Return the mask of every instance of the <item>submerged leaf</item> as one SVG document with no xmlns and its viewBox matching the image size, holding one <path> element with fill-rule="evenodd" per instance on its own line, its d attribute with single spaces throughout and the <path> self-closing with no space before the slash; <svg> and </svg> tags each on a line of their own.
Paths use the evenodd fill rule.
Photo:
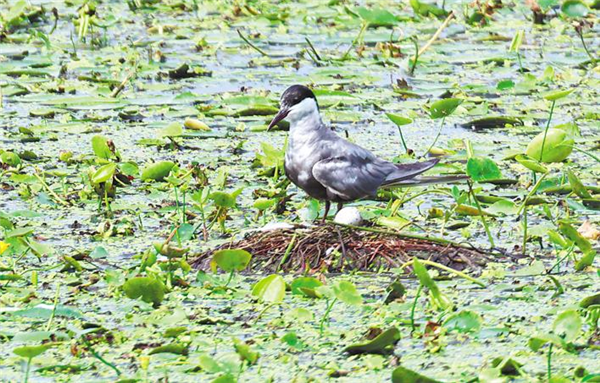
<svg viewBox="0 0 600 383">
<path fill-rule="evenodd" d="M 344 350 L 351 355 L 360 354 L 384 354 L 393 351 L 393 347 L 400 339 L 400 331 L 395 327 L 391 327 L 377 336 L 377 337 L 369 341 L 350 345 Z"/>
</svg>

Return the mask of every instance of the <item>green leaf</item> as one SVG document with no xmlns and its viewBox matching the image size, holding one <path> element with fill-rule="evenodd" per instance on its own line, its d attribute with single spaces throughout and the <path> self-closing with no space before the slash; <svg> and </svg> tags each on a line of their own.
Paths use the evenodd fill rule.
<svg viewBox="0 0 600 383">
<path fill-rule="evenodd" d="M 426 267 L 415 257 L 413 257 L 413 270 L 415 274 L 418 278 L 421 284 L 429 290 L 430 299 L 434 307 L 441 310 L 445 310 L 453 306 L 452 302 L 440 291 L 437 285 L 431 277 L 427 271 Z"/>
<path fill-rule="evenodd" d="M 444 325 L 447 328 L 451 330 L 455 330 L 462 333 L 478 332 L 481 328 L 482 323 L 482 319 L 480 315 L 472 311 L 464 310 L 459 312 L 452 315 L 445 320 Z"/>
<path fill-rule="evenodd" d="M 579 0 L 567 0 L 563 2 L 561 8 L 561 12 L 567 16 L 573 18 L 582 18 L 587 16 L 589 12 L 589 8 L 583 1 Z"/>
<path fill-rule="evenodd" d="M 544 99 L 545 99 L 549 101 L 556 101 L 565 97 L 572 93 L 575 89 L 573 88 L 571 89 L 563 90 L 553 91 L 546 93 L 543 95 Z"/>
<path fill-rule="evenodd" d="M 247 361 L 249 365 L 255 364 L 259 357 L 259 353 L 251 349 L 251 347 L 246 343 L 242 341 L 237 338 L 234 338 L 234 347 L 241 359 Z"/>
<path fill-rule="evenodd" d="M 400 366 L 395 369 L 392 374 L 392 383 L 441 383 L 440 381 L 427 377 L 416 372 L 408 369 L 404 367 Z"/>
<path fill-rule="evenodd" d="M 553 331 L 567 342 L 571 342 L 575 340 L 579 335 L 582 327 L 582 320 L 576 309 L 570 309 L 565 311 L 558 315 L 553 324 Z"/>
<path fill-rule="evenodd" d="M 93 136 L 91 140 L 92 148 L 96 156 L 103 159 L 107 159 L 112 158 L 113 154 L 109 147 L 107 138 L 101 135 Z"/>
<path fill-rule="evenodd" d="M 189 351 L 189 344 L 172 343 L 166 345 L 160 346 L 153 349 L 149 352 L 149 355 L 159 354 L 164 353 L 168 353 L 178 355 L 188 355 Z"/>
<path fill-rule="evenodd" d="M 518 52 L 523 41 L 524 37 L 524 31 L 522 30 L 518 30 L 514 36 L 509 49 L 509 52 Z"/>
<path fill-rule="evenodd" d="M 168 176 L 172 169 L 175 165 L 175 163 L 171 161 L 161 161 L 149 165 L 145 167 L 142 171 L 141 178 L 142 181 L 152 180 L 157 181 L 161 181 Z"/>
<path fill-rule="evenodd" d="M 574 172 L 569 169 L 566 169 L 566 171 L 570 185 L 571 185 L 573 192 L 582 198 L 589 198 L 593 197 L 591 195 L 577 176 Z"/>
<path fill-rule="evenodd" d="M 516 156 L 515 155 L 515 160 L 528 169 L 533 171 L 537 173 L 547 173 L 548 169 L 541 164 L 536 160 L 533 158 L 526 155 L 520 154 Z"/>
<path fill-rule="evenodd" d="M 6 234 L 6 238 L 21 237 L 25 237 L 33 233 L 34 229 L 31 227 L 20 227 L 22 228 L 18 228 L 11 231 Z"/>
<path fill-rule="evenodd" d="M 323 283 L 317 279 L 313 277 L 300 277 L 293 280 L 291 284 L 291 288 L 292 294 L 297 295 L 301 295 L 313 297 L 315 296 L 314 290 L 318 287 L 323 285 Z M 310 293 L 312 290 L 312 294 Z"/>
<path fill-rule="evenodd" d="M 600 305 L 600 293 L 597 293 L 590 296 L 583 298 L 579 303 L 579 307 L 584 308 L 588 308 L 591 306 L 596 305 Z"/>
<path fill-rule="evenodd" d="M 110 163 L 105 165 L 104 165 L 97 170 L 93 175 L 91 180 L 93 184 L 98 184 L 106 182 L 113 177 L 117 167 L 116 163 Z"/>
<path fill-rule="evenodd" d="M 446 98 L 448 99 L 443 99 L 435 102 L 431 105 L 430 110 L 430 117 L 433 119 L 437 119 L 441 118 L 446 117 L 452 114 L 463 101 L 462 99 L 454 98 Z"/>
<path fill-rule="evenodd" d="M 14 167 L 18 166 L 22 162 L 20 157 L 16 153 L 7 151 L 5 151 L 0 154 L 0 161 L 5 164 L 9 166 Z"/>
<path fill-rule="evenodd" d="M 251 259 L 251 254 L 245 250 L 239 249 L 223 249 L 221 250 L 215 251 L 212 258 L 212 262 L 219 266 L 222 270 L 226 272 L 237 271 L 241 271 L 245 269 L 248 265 Z"/>
<path fill-rule="evenodd" d="M 398 19 L 392 13 L 385 9 L 381 8 L 371 8 L 361 7 L 356 8 L 356 13 L 366 22 L 371 26 L 376 27 L 387 27 L 392 26 L 398 23 Z"/>
<path fill-rule="evenodd" d="M 259 210 L 259 211 L 263 211 L 268 209 L 272 207 L 276 204 L 277 200 L 275 199 L 259 198 L 254 202 L 253 207 Z"/>
<path fill-rule="evenodd" d="M 362 354 L 384 354 L 393 351 L 393 347 L 400 339 L 400 331 L 395 327 L 391 327 L 377 336 L 377 337 L 369 341 L 353 344 L 345 348 L 345 351 L 351 355 Z"/>
<path fill-rule="evenodd" d="M 593 250 L 591 243 L 585 238 L 572 226 L 566 222 L 559 222 L 559 228 L 560 232 L 577 245 L 577 246 L 584 254 Z"/>
<path fill-rule="evenodd" d="M 478 157 L 470 157 L 467 162 L 466 171 L 467 175 L 471 177 L 472 180 L 477 181 L 481 181 L 498 179 L 502 177 L 502 173 L 494 161 L 488 158 Z"/>
<path fill-rule="evenodd" d="M 402 126 L 405 125 L 410 124 L 414 121 L 412 119 L 402 116 L 392 113 L 386 113 L 386 115 L 392 122 L 398 126 Z"/>
<path fill-rule="evenodd" d="M 34 358 L 39 355 L 40 355 L 49 349 L 54 345 L 50 344 L 44 344 L 37 346 L 26 346 L 18 347 L 13 349 L 13 353 L 24 358 L 30 359 Z"/>
<path fill-rule="evenodd" d="M 157 305 L 161 303 L 164 298 L 165 292 L 165 286 L 160 280 L 149 277 L 135 277 L 130 279 L 123 285 L 123 289 L 127 297 L 132 299 L 136 299 L 141 297 L 144 302 L 151 303 Z"/>
<path fill-rule="evenodd" d="M 341 301 L 349 305 L 358 305 L 362 303 L 362 296 L 358 293 L 354 284 L 350 282 L 346 281 L 340 281 L 332 287 L 335 297 Z"/>
<path fill-rule="evenodd" d="M 252 290 L 252 295 L 256 297 L 260 300 L 264 302 L 271 303 L 279 303 L 283 301 L 285 294 L 285 289 L 286 287 L 284 279 L 279 275 L 273 274 L 262 279 L 255 284 Z"/>
<path fill-rule="evenodd" d="M 220 191 L 217 191 L 210 194 L 209 197 L 217 206 L 224 208 L 231 208 L 235 206 L 236 201 L 235 197 L 228 193 Z"/>
<path fill-rule="evenodd" d="M 173 122 L 158 132 L 158 136 L 162 138 L 163 137 L 177 137 L 182 135 L 183 133 L 182 125 L 178 122 Z"/>
</svg>

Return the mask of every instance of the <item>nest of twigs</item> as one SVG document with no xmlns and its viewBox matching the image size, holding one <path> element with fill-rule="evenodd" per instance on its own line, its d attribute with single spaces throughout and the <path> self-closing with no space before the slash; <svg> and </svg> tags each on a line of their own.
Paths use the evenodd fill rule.
<svg viewBox="0 0 600 383">
<path fill-rule="evenodd" d="M 399 267 L 412 260 L 414 256 L 436 262 L 459 271 L 466 270 L 477 273 L 491 257 L 483 251 L 468 245 L 463 245 L 444 240 L 413 237 L 398 233 L 366 228 L 362 230 L 334 225 L 324 225 L 308 228 L 299 226 L 294 228 L 252 232 L 239 241 L 227 243 L 198 255 L 192 259 L 191 266 L 209 271 L 211 258 L 214 252 L 221 249 L 244 249 L 252 254 L 252 260 L 249 266 L 249 271 L 270 272 L 312 273 L 319 272 L 335 273 L 354 270 L 369 271 L 382 271 Z"/>
</svg>

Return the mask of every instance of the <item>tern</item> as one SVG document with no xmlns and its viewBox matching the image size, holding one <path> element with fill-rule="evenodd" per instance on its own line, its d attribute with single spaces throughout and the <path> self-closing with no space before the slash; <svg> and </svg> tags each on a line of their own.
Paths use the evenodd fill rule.
<svg viewBox="0 0 600 383">
<path fill-rule="evenodd" d="M 466 178 L 462 176 L 416 177 L 438 164 L 439 159 L 405 164 L 398 164 L 379 158 L 369 151 L 340 137 L 322 121 L 317 100 L 314 94 L 308 87 L 301 85 L 293 85 L 284 91 L 281 97 L 279 111 L 268 126 L 267 131 L 284 119 L 290 123 L 288 144 L 285 154 L 284 168 L 286 176 L 297 186 L 303 190 L 311 197 L 325 202 L 325 210 L 322 222 L 326 219 L 332 202 L 337 203 L 338 212 L 342 208 L 344 203 L 362 199 L 375 197 L 378 189 L 401 186 L 410 186 L 458 181 Z"/>
</svg>

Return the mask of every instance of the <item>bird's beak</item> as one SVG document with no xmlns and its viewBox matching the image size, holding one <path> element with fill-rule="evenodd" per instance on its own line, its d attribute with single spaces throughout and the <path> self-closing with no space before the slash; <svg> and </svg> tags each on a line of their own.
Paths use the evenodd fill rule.
<svg viewBox="0 0 600 383">
<path fill-rule="evenodd" d="M 287 116 L 289 112 L 289 108 L 285 107 L 281 107 L 280 109 L 268 126 L 267 131 L 268 131 L 274 126 L 287 117 Z"/>
</svg>

